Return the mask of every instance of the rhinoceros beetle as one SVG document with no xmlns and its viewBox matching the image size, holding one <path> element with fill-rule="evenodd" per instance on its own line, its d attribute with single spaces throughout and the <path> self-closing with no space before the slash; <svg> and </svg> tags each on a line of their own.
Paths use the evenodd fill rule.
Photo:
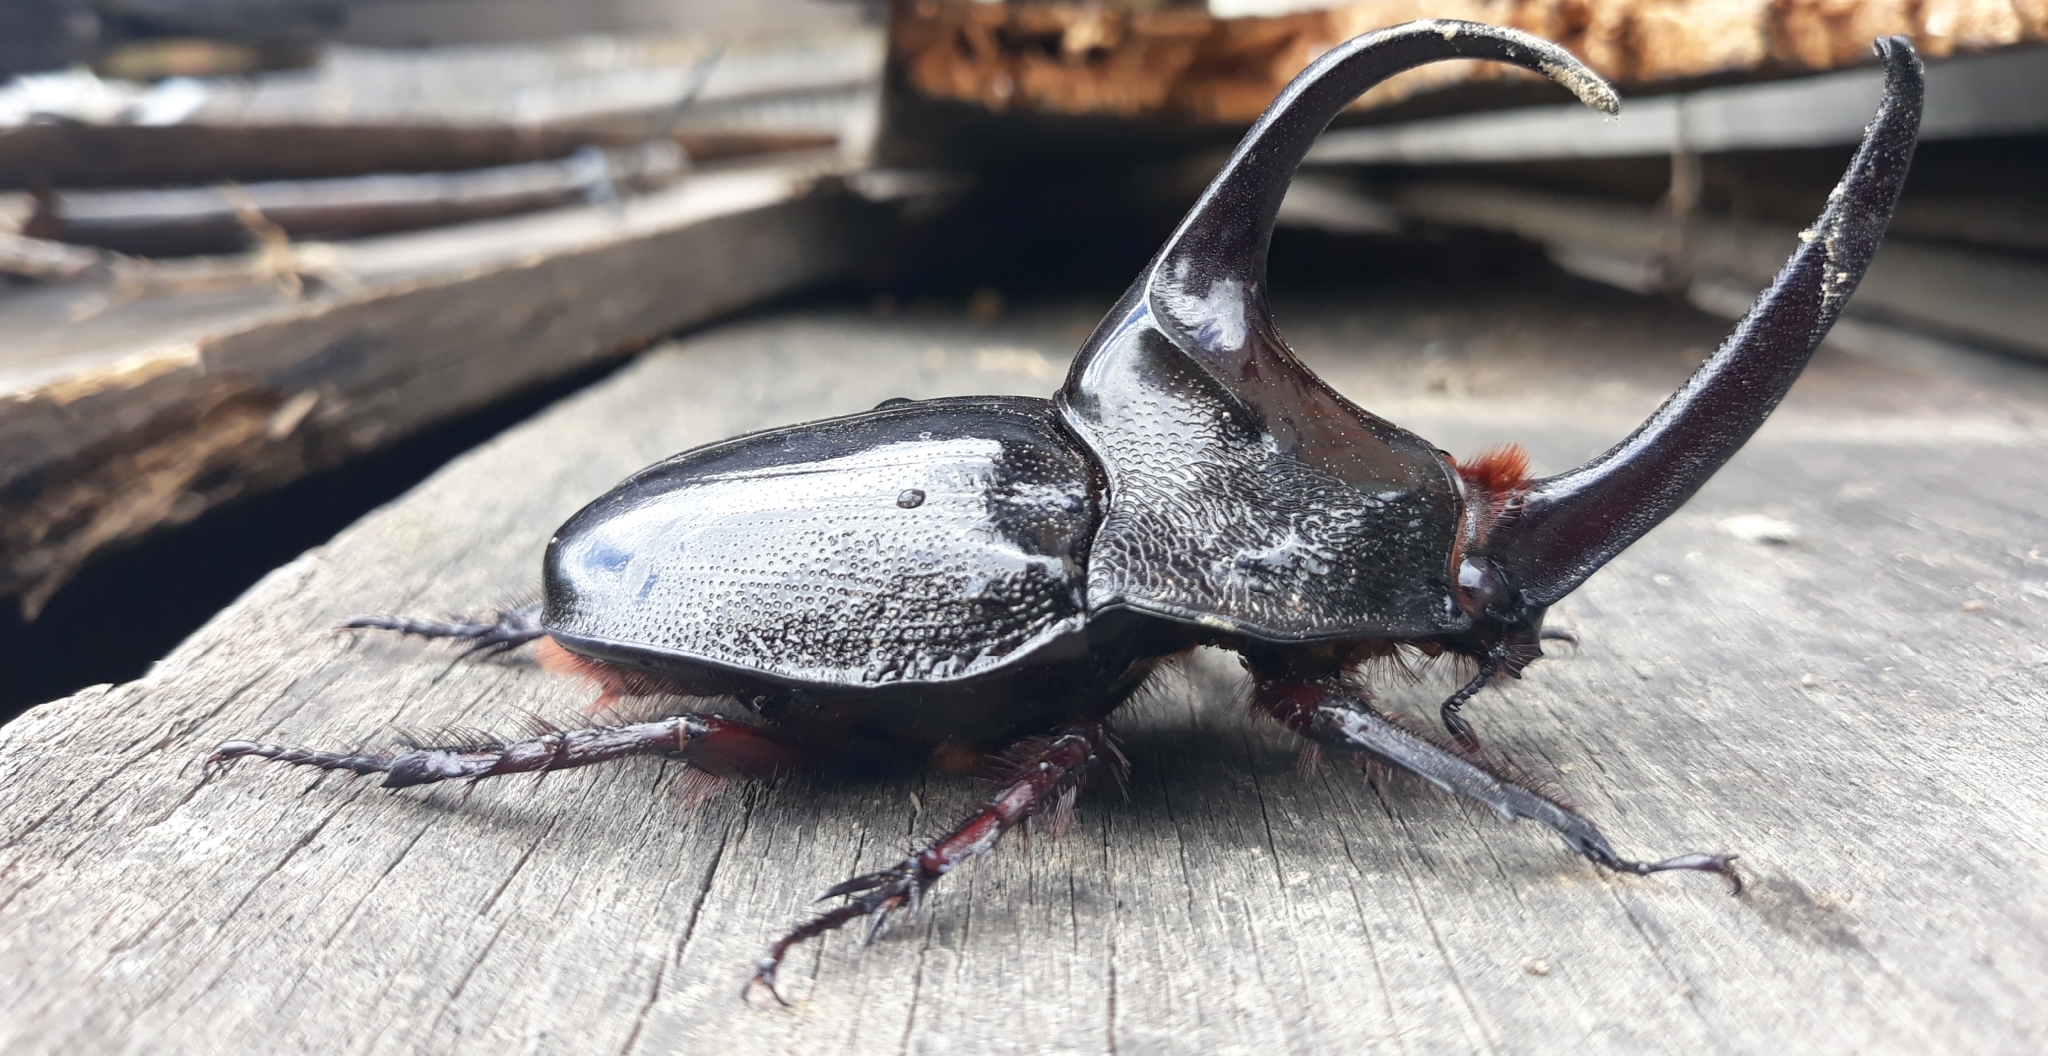
<svg viewBox="0 0 2048 1056">
<path fill-rule="evenodd" d="M 1887 226 L 1916 142 L 1922 95 L 1920 64 L 1904 37 L 1876 42 L 1887 73 L 1881 106 L 1844 178 L 1777 278 L 1717 351 L 1631 436 L 1579 468 L 1534 481 L 1518 448 L 1462 462 L 1346 400 L 1297 360 L 1273 326 L 1263 290 L 1268 245 L 1282 196 L 1312 141 L 1345 104 L 1388 75 L 1438 59 L 1491 59 L 1546 73 L 1594 108 L 1617 111 L 1613 90 L 1565 50 L 1520 32 L 1459 21 L 1420 21 L 1360 36 L 1317 58 L 1268 108 L 1169 240 L 1088 339 L 1054 399 L 979 397 L 890 402 L 870 412 L 747 435 L 690 450 L 639 472 L 568 520 L 546 548 L 543 603 L 470 624 L 359 616 L 348 625 L 460 640 L 489 653 L 538 640 L 542 665 L 593 680 L 606 702 L 625 696 L 733 697 L 751 714 L 744 720 L 704 712 L 560 731 L 512 742 L 346 753 L 230 741 L 213 758 L 255 757 L 384 777 L 386 787 L 572 768 L 630 755 L 664 754 L 716 775 L 762 776 L 795 768 L 1004 759 L 996 794 L 958 826 L 890 868 L 843 882 L 824 894 L 847 899 L 775 941 L 749 981 L 774 986 L 776 968 L 791 946 L 864 916 L 875 930 L 963 860 L 989 851 L 1006 830 L 1044 809 L 1064 810 L 1090 771 L 1123 765 L 1104 725 L 1162 663 L 1201 645 L 1237 651 L 1252 676 L 1251 706 L 1319 746 L 1412 772 L 1445 791 L 1554 828 L 1574 852 L 1618 873 L 1704 870 L 1742 886 L 1727 854 L 1688 853 L 1648 863 L 1621 858 L 1590 820 L 1487 763 L 1458 708 L 1480 688 L 1542 656 L 1545 611 L 1687 500 L 1759 427 L 1797 377 L 1857 284 Z M 1363 666 L 1404 653 L 1457 658 L 1471 675 L 1441 707 L 1447 744 L 1392 721 L 1374 708 Z"/>
</svg>

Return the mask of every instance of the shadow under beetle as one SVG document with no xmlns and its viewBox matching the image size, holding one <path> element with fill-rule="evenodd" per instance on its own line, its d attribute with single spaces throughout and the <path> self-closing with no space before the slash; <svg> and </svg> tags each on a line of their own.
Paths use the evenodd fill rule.
<svg viewBox="0 0 2048 1056">
<path fill-rule="evenodd" d="M 1515 448 L 1463 463 L 1344 399 L 1298 361 L 1274 328 L 1263 293 L 1267 249 L 1281 198 L 1312 141 L 1345 104 L 1391 74 L 1442 58 L 1487 58 L 1543 72 L 1601 111 L 1619 109 L 1613 90 L 1563 49 L 1516 31 L 1463 22 L 1423 20 L 1357 37 L 1320 57 L 1275 99 L 1164 247 L 1089 338 L 1053 400 L 996 396 L 889 402 L 871 412 L 744 436 L 688 451 L 638 473 L 569 519 L 546 549 L 543 603 L 470 625 L 363 616 L 348 625 L 463 640 L 489 653 L 539 639 L 542 664 L 595 680 L 606 695 L 734 696 L 758 722 L 701 714 L 553 732 L 526 741 L 344 754 L 234 741 L 215 752 L 386 776 L 387 787 L 575 767 L 636 754 L 669 754 L 716 775 L 758 776 L 804 766 L 854 767 L 928 758 L 939 765 L 997 754 L 1009 762 L 995 795 L 949 833 L 890 868 L 830 888 L 848 900 L 789 931 L 761 959 L 752 978 L 774 990 L 776 967 L 791 946 L 865 915 L 875 930 L 963 860 L 989 851 L 1006 830 L 1043 809 L 1065 810 L 1090 771 L 1122 764 L 1103 725 L 1164 660 L 1204 644 L 1237 651 L 1253 676 L 1252 706 L 1316 744 L 1412 771 L 1441 789 L 1555 828 L 1572 850 L 1615 872 L 1700 870 L 1741 883 L 1727 855 L 1691 853 L 1649 863 L 1622 859 L 1590 820 L 1485 764 L 1459 707 L 1485 684 L 1540 657 L 1545 610 L 1685 502 L 1755 431 L 1792 384 L 1856 286 L 1887 225 L 1916 143 L 1922 96 L 1921 66 L 1904 37 L 1876 42 L 1887 72 L 1882 103 L 1849 169 L 1784 269 L 1714 355 L 1631 436 L 1580 468 L 1533 481 Z M 1464 658 L 1473 674 L 1441 707 L 1448 746 L 1393 724 L 1373 707 L 1360 668 L 1400 650 Z"/>
</svg>

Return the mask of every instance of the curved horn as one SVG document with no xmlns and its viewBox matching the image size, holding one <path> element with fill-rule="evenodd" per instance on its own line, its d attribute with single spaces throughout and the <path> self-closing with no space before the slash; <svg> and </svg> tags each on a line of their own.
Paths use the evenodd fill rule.
<svg viewBox="0 0 2048 1056">
<path fill-rule="evenodd" d="M 1420 20 L 1357 36 L 1331 49 L 1306 68 L 1270 104 L 1160 252 L 1152 269 L 1155 281 L 1206 294 L 1218 280 L 1239 282 L 1242 290 L 1264 282 L 1268 248 L 1280 205 L 1294 172 L 1317 137 L 1344 107 L 1372 86 L 1406 69 L 1436 61 L 1457 58 L 1488 59 L 1520 66 L 1545 74 L 1572 91 L 1582 102 L 1609 114 L 1619 112 L 1617 94 L 1596 74 L 1561 47 L 1517 30 L 1455 20 Z"/>
<path fill-rule="evenodd" d="M 1495 529 L 1485 548 L 1494 562 L 1532 608 L 1552 605 L 1684 503 L 1752 436 L 1795 381 L 1860 280 L 1887 227 L 1911 161 L 1922 111 L 1922 67 L 1906 37 L 1893 37 L 1874 44 L 1886 68 L 1884 97 L 1859 149 L 1821 215 L 1782 270 L 1712 357 L 1627 439 L 1577 469 L 1535 482 L 1512 518 Z"/>
</svg>

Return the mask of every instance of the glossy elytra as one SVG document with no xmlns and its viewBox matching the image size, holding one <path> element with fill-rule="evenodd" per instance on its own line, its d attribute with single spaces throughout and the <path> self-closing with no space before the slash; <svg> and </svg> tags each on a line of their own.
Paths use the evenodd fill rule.
<svg viewBox="0 0 2048 1056">
<path fill-rule="evenodd" d="M 1554 828 L 1574 851 L 1616 872 L 1712 871 L 1741 886 L 1727 854 L 1688 853 L 1648 863 L 1621 858 L 1590 820 L 1487 765 L 1459 708 L 1477 689 L 1541 656 L 1544 611 L 1687 500 L 1753 433 L 1791 385 L 1855 288 L 1887 225 L 1915 146 L 1922 96 L 1920 64 L 1902 37 L 1877 42 L 1887 75 L 1877 115 L 1827 207 L 1777 278 L 1716 353 L 1633 434 L 1579 469 L 1533 481 L 1515 450 L 1464 463 L 1343 398 L 1299 362 L 1276 331 L 1265 303 L 1265 257 L 1279 203 L 1309 145 L 1342 106 L 1387 76 L 1436 59 L 1485 58 L 1543 72 L 1600 110 L 1618 109 L 1612 90 L 1564 50 L 1514 30 L 1430 20 L 1359 36 L 1320 57 L 1275 99 L 1174 234 L 1087 341 L 1054 399 L 989 397 L 889 402 L 871 412 L 745 436 L 688 451 L 636 474 L 568 520 L 547 548 L 543 604 L 466 624 L 361 616 L 349 625 L 463 640 L 487 653 L 538 640 L 542 664 L 595 681 L 604 696 L 733 696 L 752 719 L 702 714 L 562 731 L 522 741 L 348 753 L 229 741 L 215 758 L 250 756 L 385 776 L 388 787 L 573 767 L 636 754 L 667 754 L 714 774 L 746 777 L 794 769 L 1007 760 L 995 794 L 961 824 L 891 868 L 844 882 L 826 894 L 846 899 L 773 942 L 752 978 L 769 985 L 790 946 L 864 915 L 878 927 L 963 860 L 989 850 L 1009 827 L 1046 808 L 1064 809 L 1090 772 L 1122 764 L 1104 727 L 1160 663 L 1201 645 L 1236 650 L 1252 674 L 1252 706 L 1316 744 L 1412 771 L 1443 790 Z M 1444 743 L 1392 723 L 1375 710 L 1361 668 L 1403 650 L 1464 661 L 1472 676 L 1443 706 Z"/>
</svg>

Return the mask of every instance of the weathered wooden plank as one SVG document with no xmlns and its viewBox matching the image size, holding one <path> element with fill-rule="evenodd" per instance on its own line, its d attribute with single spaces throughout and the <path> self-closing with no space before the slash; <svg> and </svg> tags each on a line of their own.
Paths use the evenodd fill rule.
<svg viewBox="0 0 2048 1056">
<path fill-rule="evenodd" d="M 1430 222 L 1507 231 L 1545 244 L 1566 267 L 1628 287 L 1646 288 L 1672 281 L 1734 287 L 1732 292 L 1700 290 L 1738 316 L 1757 292 L 1768 285 L 1801 236 L 1794 226 L 1720 215 L 1696 214 L 1679 230 L 1670 216 L 1645 205 L 1503 185 L 1424 182 L 1398 188 L 1392 195 L 1402 213 Z M 2048 356 L 2048 268 L 2030 259 L 1889 236 L 1874 259 L 1847 311 L 1853 315 L 1897 322 L 2035 356 Z"/>
<path fill-rule="evenodd" d="M 8 1053 L 922 1051 L 2035 1053 L 2046 1038 L 2048 801 L 2032 765 L 2048 741 L 2040 628 L 2048 612 L 2043 476 L 2048 384 L 2013 365 L 1988 382 L 1910 373 L 1825 352 L 1760 438 L 1696 500 L 1559 608 L 1584 641 L 1469 709 L 1494 746 L 1570 793 L 1629 851 L 1738 850 L 1754 888 L 1737 900 L 1703 877 L 1615 880 L 1572 860 L 1543 832 L 1504 826 L 1403 781 L 1377 790 L 1344 765 L 1301 773 L 1288 737 L 1243 718 L 1233 666 L 1206 657 L 1124 717 L 1130 795 L 1094 788 L 1067 837 L 1015 843 L 945 881 L 923 915 L 865 948 L 845 932 L 791 958 L 792 1011 L 736 997 L 753 956 L 827 884 L 887 862 L 978 798 L 972 781 L 923 775 L 839 786 L 793 778 L 686 804 L 675 770 L 651 763 L 462 789 L 385 794 L 329 777 L 244 766 L 202 782 L 199 759 L 220 738 L 246 736 L 334 744 L 379 740 L 388 724 L 514 727 L 528 711 L 568 717 L 584 695 L 518 659 L 473 664 L 413 642 L 330 633 L 353 611 L 465 609 L 527 588 L 551 527 L 622 475 L 674 449 L 751 428 L 862 408 L 893 395 L 1047 390 L 1103 303 L 1043 309 L 999 324 L 819 311 L 733 324 L 658 353 L 466 458 L 258 586 L 138 683 L 92 690 L 33 711 L 0 733 L 0 1045 Z M 1574 283 L 1389 288 L 1282 305 L 1282 323 L 1334 385 L 1457 452 L 1520 436 L 1549 470 L 1584 457 L 1623 432 L 1719 338 L 1721 322 Z M 1792 545 L 1748 543 L 1720 526 L 1736 514 L 1768 514 L 1800 529 Z M 1444 686 L 1441 674 L 1383 686 L 1389 706 L 1427 710 Z"/>
<path fill-rule="evenodd" d="M 569 158 L 451 172 L 398 174 L 167 189 L 52 192 L 39 199 L 39 210 L 21 226 L 25 235 L 148 257 L 237 253 L 256 241 L 256 231 L 297 240 L 340 239 L 443 226 L 663 189 L 681 177 L 689 159 L 665 140 L 652 140 L 630 150 L 583 150 Z"/>
<path fill-rule="evenodd" d="M 46 75 L 37 88 L 0 89 L 0 187 L 40 189 L 293 179 L 478 168 L 562 157 L 585 145 L 630 148 L 653 136 L 668 136 L 699 162 L 828 145 L 868 122 L 881 66 L 880 34 L 824 32 L 813 36 L 718 43 L 704 38 L 606 37 L 433 48 L 326 47 L 313 67 L 246 77 L 179 77 L 149 85 L 76 73 Z"/>
<path fill-rule="evenodd" d="M 0 592 L 20 596 L 30 614 L 90 554 L 160 526 L 181 523 L 221 501 L 292 478 L 601 358 L 637 350 L 669 331 L 836 274 L 859 260 L 881 214 L 830 179 L 836 160 L 698 176 L 673 189 L 611 206 L 582 206 L 509 219 L 304 250 L 282 263 L 323 280 L 311 294 L 295 299 L 230 268 L 231 289 L 134 293 L 123 286 L 153 281 L 157 269 L 118 272 L 112 286 L 73 285 L 16 293 L 0 306 L 0 328 L 12 335 L 0 354 Z"/>
<path fill-rule="evenodd" d="M 482 126 L 278 123 L 241 125 L 101 125 L 61 123 L 0 127 L 0 188 L 98 187 L 302 179 L 395 172 L 430 172 L 489 167 L 564 157 L 585 145 L 626 148 L 645 141 L 649 115 L 633 115 L 637 120 L 521 126 L 511 124 Z M 832 146 L 838 138 L 835 132 L 772 130 L 681 130 L 668 136 L 696 161 L 711 161 Z"/>
<path fill-rule="evenodd" d="M 1318 141 L 1307 161 L 1322 164 L 1478 164 L 1516 161 L 1656 156 L 1685 153 L 1798 149 L 1859 143 L 1882 90 L 1882 73 L 1864 68 L 1772 83 L 1734 85 L 1625 101 L 1622 120 L 1573 103 L 1333 131 Z M 2048 51 L 2030 49 L 1930 63 L 1926 70 L 1925 110 L 1919 133 L 1920 142 L 1974 137 L 2034 135 L 2048 129 Z"/>
</svg>

